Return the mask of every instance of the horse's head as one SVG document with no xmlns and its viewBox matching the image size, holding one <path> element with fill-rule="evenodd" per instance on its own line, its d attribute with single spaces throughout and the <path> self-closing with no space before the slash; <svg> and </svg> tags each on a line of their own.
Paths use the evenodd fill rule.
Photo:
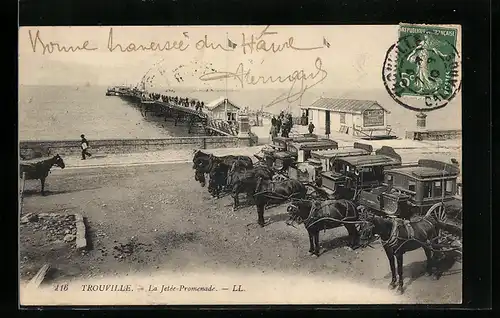
<svg viewBox="0 0 500 318">
<path fill-rule="evenodd" d="M 222 163 L 218 162 L 214 164 L 212 169 L 209 173 L 208 190 L 212 194 L 216 193 L 214 191 L 218 185 L 219 182 L 221 182 L 219 176 L 223 171 L 224 167 Z"/>
<path fill-rule="evenodd" d="M 58 153 L 53 159 L 54 159 L 54 165 L 56 165 L 62 169 L 63 169 L 65 168 L 65 164 L 62 158 Z"/>
<path fill-rule="evenodd" d="M 195 181 L 201 182 L 200 183 L 203 188 L 206 184 L 205 174 L 202 170 L 198 169 L 196 169 L 195 172 Z"/>
<path fill-rule="evenodd" d="M 193 163 L 194 163 L 199 159 L 204 157 L 208 157 L 208 155 L 204 153 L 200 150 L 193 150 Z"/>
<path fill-rule="evenodd" d="M 376 234 L 380 236 L 382 238 L 388 238 L 390 235 L 392 228 L 392 223 L 393 223 L 391 219 L 379 216 L 374 215 L 369 217 L 368 216 L 367 220 L 371 225 L 371 230 L 372 234 Z"/>
<path fill-rule="evenodd" d="M 312 201 L 306 200 L 293 200 L 287 208 L 287 214 L 288 212 L 290 219 L 288 219 L 292 222 L 294 222 L 301 223 L 308 218 L 312 208 L 313 208 L 314 204 Z"/>
</svg>

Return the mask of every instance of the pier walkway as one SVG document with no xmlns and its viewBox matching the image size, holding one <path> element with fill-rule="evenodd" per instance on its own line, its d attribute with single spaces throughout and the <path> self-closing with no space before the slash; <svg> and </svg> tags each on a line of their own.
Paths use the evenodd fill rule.
<svg viewBox="0 0 500 318">
<path fill-rule="evenodd" d="M 188 120 L 193 126 L 196 123 L 201 123 L 201 125 L 208 135 L 234 136 L 238 136 L 238 127 L 230 125 L 226 121 L 212 119 L 204 110 L 198 110 L 192 107 L 188 106 L 177 105 L 173 102 L 164 101 L 161 94 L 154 94 L 159 97 L 155 99 L 150 98 L 150 93 L 131 89 L 127 87 L 112 87 L 107 90 L 106 95 L 109 96 L 117 96 L 129 100 L 134 103 L 141 104 L 145 112 L 155 112 L 164 113 L 166 116 L 180 118 L 180 120 Z"/>
</svg>

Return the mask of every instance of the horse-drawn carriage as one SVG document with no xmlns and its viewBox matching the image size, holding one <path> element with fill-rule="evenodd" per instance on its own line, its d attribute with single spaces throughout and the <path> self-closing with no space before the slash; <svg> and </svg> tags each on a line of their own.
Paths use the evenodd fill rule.
<svg viewBox="0 0 500 318">
<path fill-rule="evenodd" d="M 320 189 L 323 195 L 330 199 L 335 198 L 353 199 L 360 190 L 374 187 L 379 185 L 384 179 L 384 170 L 388 168 L 399 166 L 401 165 L 401 157 L 395 152 L 393 148 L 385 146 L 377 150 L 374 155 L 370 151 L 371 149 L 367 147 L 360 148 L 358 143 L 358 148 L 352 149 L 353 153 L 346 152 L 334 154 L 329 158 L 324 155 L 329 160 L 325 160 L 323 164 L 327 167 L 326 171 L 321 172 Z"/>
<path fill-rule="evenodd" d="M 453 252 L 461 256 L 462 216 L 462 201 L 457 195 L 457 179 L 460 172 L 457 166 L 443 162 L 426 159 L 422 159 L 415 164 L 386 169 L 384 173 L 384 181 L 380 186 L 367 190 L 362 190 L 357 198 L 357 203 L 368 213 L 386 217 L 392 217 L 409 220 L 434 213 L 441 224 L 440 234 L 436 242 L 432 242 L 432 246 L 437 250 L 444 252 Z"/>
<path fill-rule="evenodd" d="M 277 152 L 274 155 L 273 169 L 277 172 L 277 176 L 281 176 L 281 179 L 290 178 L 305 182 L 315 182 L 316 178 L 315 172 L 320 168 L 320 162 L 312 157 L 312 152 L 320 150 L 333 150 L 338 148 L 338 143 L 329 139 L 318 139 L 320 140 L 307 142 L 291 142 L 287 144 L 287 151 Z"/>
<path fill-rule="evenodd" d="M 273 167 L 276 157 L 281 157 L 290 155 L 286 153 L 288 148 L 288 144 L 294 142 L 298 143 L 305 142 L 312 142 L 318 140 L 318 136 L 311 134 L 305 134 L 288 137 L 274 137 L 272 143 L 267 145 L 258 153 L 254 154 L 254 157 L 258 159 L 259 161 L 265 163 L 268 167 Z"/>
</svg>

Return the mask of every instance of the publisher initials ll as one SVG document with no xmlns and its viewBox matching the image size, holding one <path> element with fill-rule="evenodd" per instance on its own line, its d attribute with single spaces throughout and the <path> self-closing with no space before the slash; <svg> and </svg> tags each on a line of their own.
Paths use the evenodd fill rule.
<svg viewBox="0 0 500 318">
<path fill-rule="evenodd" d="M 232 291 L 235 292 L 240 292 L 245 291 L 240 287 L 243 285 L 233 285 L 233 287 Z"/>
</svg>

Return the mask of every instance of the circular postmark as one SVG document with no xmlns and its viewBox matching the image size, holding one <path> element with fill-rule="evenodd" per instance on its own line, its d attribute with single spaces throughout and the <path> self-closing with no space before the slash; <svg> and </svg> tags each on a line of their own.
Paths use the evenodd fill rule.
<svg viewBox="0 0 500 318">
<path fill-rule="evenodd" d="M 397 43 L 392 45 L 388 50 L 383 65 L 382 74 L 384 86 L 391 97 L 399 104 L 408 109 L 421 112 L 427 112 L 445 107 L 457 94 L 461 87 L 461 58 L 458 51 L 448 38 L 441 36 L 443 31 L 439 31 L 429 29 L 419 33 L 407 34 L 400 37 Z"/>
</svg>

